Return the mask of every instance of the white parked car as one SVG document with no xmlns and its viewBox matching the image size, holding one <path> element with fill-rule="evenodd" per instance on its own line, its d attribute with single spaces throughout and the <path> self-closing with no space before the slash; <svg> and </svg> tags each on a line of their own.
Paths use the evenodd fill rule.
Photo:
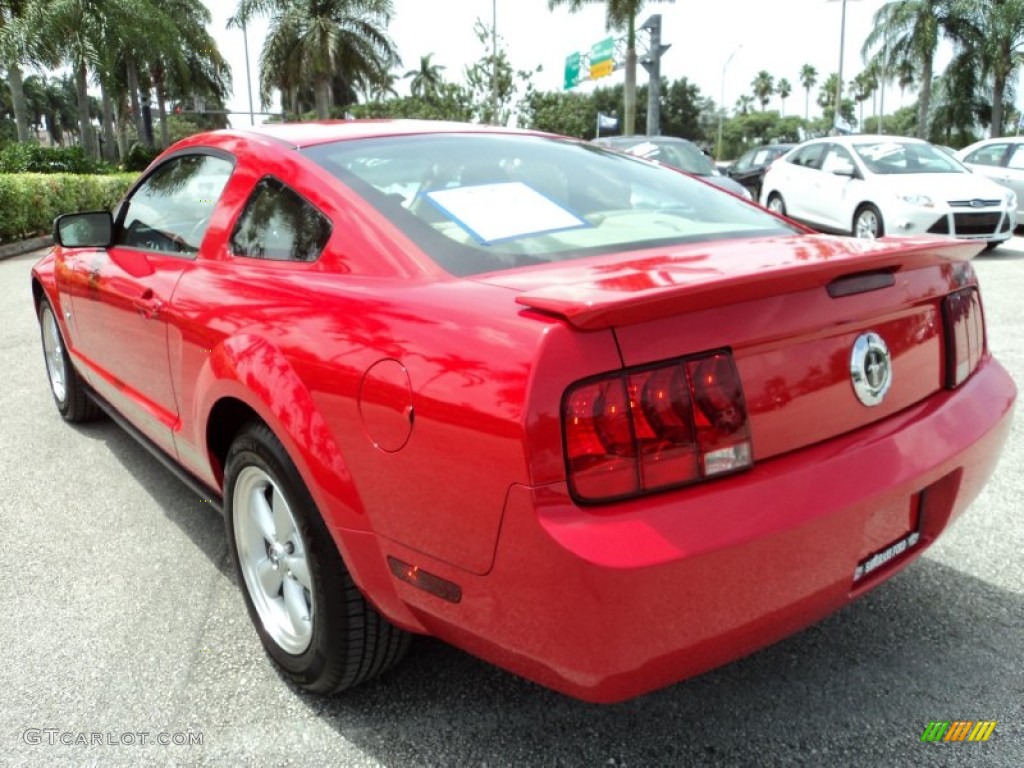
<svg viewBox="0 0 1024 768">
<path fill-rule="evenodd" d="M 955 156 L 976 174 L 983 175 L 1016 192 L 1018 208 L 1017 212 L 1018 218 L 1024 216 L 1024 136 L 1005 137 L 986 139 L 972 144 L 957 152 Z"/>
<path fill-rule="evenodd" d="M 805 223 L 818 230 L 871 238 L 887 235 L 943 234 L 997 245 L 1011 237 L 1016 224 L 1017 198 L 1014 192 L 968 170 L 954 158 L 922 140 L 892 136 L 858 135 L 817 139 L 803 143 L 775 161 L 766 174 L 761 190 L 761 203 L 776 212 Z"/>
</svg>

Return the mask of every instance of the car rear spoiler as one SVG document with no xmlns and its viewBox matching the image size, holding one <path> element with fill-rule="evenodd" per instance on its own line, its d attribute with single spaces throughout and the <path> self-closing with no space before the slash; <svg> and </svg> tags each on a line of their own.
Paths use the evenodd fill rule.
<svg viewBox="0 0 1024 768">
<path fill-rule="evenodd" d="M 619 264 L 590 268 L 582 281 L 529 288 L 515 298 L 518 304 L 562 318 L 580 330 L 595 330 L 808 289 L 863 276 L 865 286 L 885 287 L 869 276 L 937 265 L 969 262 L 985 244 L 952 240 L 896 238 L 876 241 L 811 236 L 797 239 L 750 241 L 716 245 L 712 253 L 704 243 L 701 248 L 624 260 Z M 850 295 L 858 290 L 830 291 L 833 296 Z"/>
</svg>

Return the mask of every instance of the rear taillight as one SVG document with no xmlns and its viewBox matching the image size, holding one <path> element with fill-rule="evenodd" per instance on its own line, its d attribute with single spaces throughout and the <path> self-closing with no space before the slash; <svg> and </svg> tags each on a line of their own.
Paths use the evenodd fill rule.
<svg viewBox="0 0 1024 768">
<path fill-rule="evenodd" d="M 743 392 L 733 359 L 728 352 L 722 351 L 655 366 L 618 372 L 572 386 L 564 396 L 562 412 L 569 485 L 576 499 L 586 502 L 606 501 L 673 487 L 749 467 L 752 461 L 749 424 Z"/>
<path fill-rule="evenodd" d="M 969 287 L 946 296 L 943 303 L 943 315 L 946 343 L 946 387 L 952 389 L 963 383 L 976 369 L 983 355 L 985 347 L 985 336 L 983 315 L 979 293 L 975 287 Z"/>
</svg>

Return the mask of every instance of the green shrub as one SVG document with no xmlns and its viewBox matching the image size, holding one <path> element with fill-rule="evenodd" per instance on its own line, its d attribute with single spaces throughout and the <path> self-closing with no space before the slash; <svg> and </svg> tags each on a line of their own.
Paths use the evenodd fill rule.
<svg viewBox="0 0 1024 768">
<path fill-rule="evenodd" d="M 126 172 L 140 172 L 146 169 L 150 164 L 162 151 L 161 149 L 148 147 L 140 143 L 135 143 L 130 148 L 122 165 Z"/>
<path fill-rule="evenodd" d="M 88 210 L 111 209 L 124 195 L 136 178 L 137 174 L 86 175 L 25 173 L 21 174 L 0 174 L 0 242 L 7 242 L 51 232 L 53 220 L 60 214 Z"/>
<path fill-rule="evenodd" d="M 0 152 L 0 173 L 61 173 L 84 174 L 109 173 L 114 169 L 88 156 L 81 147 L 45 147 L 35 143 L 16 142 L 7 145 Z"/>
</svg>

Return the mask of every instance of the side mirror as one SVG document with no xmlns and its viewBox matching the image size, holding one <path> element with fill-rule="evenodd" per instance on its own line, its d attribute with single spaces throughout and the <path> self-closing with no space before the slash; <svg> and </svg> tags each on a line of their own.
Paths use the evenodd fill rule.
<svg viewBox="0 0 1024 768">
<path fill-rule="evenodd" d="M 94 211 L 61 215 L 54 220 L 53 240 L 59 245 L 66 247 L 86 247 L 105 248 L 111 246 L 113 237 L 113 219 L 110 211 Z"/>
<path fill-rule="evenodd" d="M 832 171 L 834 175 L 851 178 L 856 178 L 856 169 L 852 166 L 842 166 L 837 168 Z"/>
</svg>

